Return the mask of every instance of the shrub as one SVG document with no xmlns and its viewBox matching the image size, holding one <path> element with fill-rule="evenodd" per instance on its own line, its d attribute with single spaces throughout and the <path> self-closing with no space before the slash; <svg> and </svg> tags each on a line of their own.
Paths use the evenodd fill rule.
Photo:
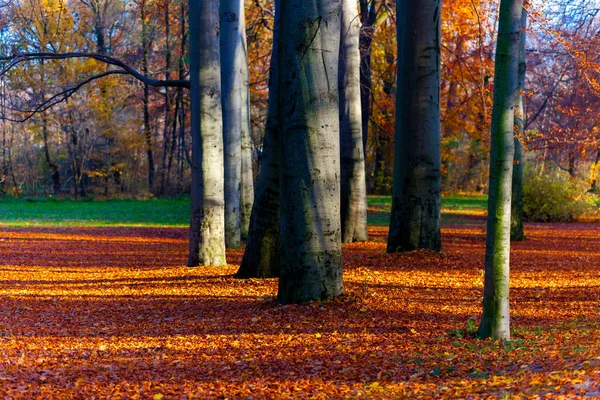
<svg viewBox="0 0 600 400">
<path fill-rule="evenodd" d="M 524 210 L 523 208 L 524 220 L 532 222 L 566 222 L 573 221 L 575 218 L 591 214 L 595 208 L 594 205 L 593 195 L 588 194 L 586 185 L 573 181 L 567 174 L 561 173 L 541 176 L 530 170 L 525 172 L 524 183 Z"/>
</svg>

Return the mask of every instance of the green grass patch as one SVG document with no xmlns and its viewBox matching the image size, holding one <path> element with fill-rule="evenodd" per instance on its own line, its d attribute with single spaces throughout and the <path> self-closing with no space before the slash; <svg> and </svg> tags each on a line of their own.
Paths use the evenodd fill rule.
<svg viewBox="0 0 600 400">
<path fill-rule="evenodd" d="M 442 214 L 442 222 L 447 223 L 460 223 L 463 218 L 460 214 L 462 210 L 463 212 L 474 211 L 484 211 L 487 207 L 487 196 L 460 196 L 455 195 L 451 196 L 446 196 L 442 197 L 442 209 L 450 212 Z M 389 225 L 389 215 L 391 210 L 392 196 L 369 196 L 368 201 L 368 205 L 369 209 L 368 216 L 369 225 L 381 226 L 385 226 Z"/>
<path fill-rule="evenodd" d="M 73 200 L 35 199 L 9 199 L 0 201 L 0 226 L 11 227 L 179 227 L 186 228 L 189 224 L 189 199 L 116 200 L 71 201 Z M 368 201 L 369 211 L 368 216 L 370 225 L 379 226 L 389 226 L 389 215 L 391 208 L 391 196 L 369 196 Z M 485 209 L 487 202 L 487 198 L 482 196 L 478 197 L 451 196 L 442 198 L 442 205 L 443 209 L 459 210 L 468 210 Z"/>
<path fill-rule="evenodd" d="M 30 199 L 32 200 L 16 200 L 0 201 L 0 226 L 11 227 L 141 227 L 189 227 L 190 200 L 155 199 L 151 200 L 118 200 L 84 201 Z"/>
</svg>

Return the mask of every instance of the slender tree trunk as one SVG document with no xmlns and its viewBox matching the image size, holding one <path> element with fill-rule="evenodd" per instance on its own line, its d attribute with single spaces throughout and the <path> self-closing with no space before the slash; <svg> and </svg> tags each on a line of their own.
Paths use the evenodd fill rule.
<svg viewBox="0 0 600 400">
<path fill-rule="evenodd" d="M 177 190 L 178 192 L 182 191 L 183 185 L 183 178 L 185 154 L 187 152 L 186 147 L 186 108 L 185 97 L 181 91 L 179 114 L 177 117 L 179 120 L 179 135 L 178 158 L 178 179 L 177 177 L 178 186 Z M 180 6 L 180 35 L 181 39 L 180 48 L 180 56 L 178 64 L 179 74 L 179 78 L 180 80 L 185 78 L 185 74 L 184 61 L 188 47 L 186 42 L 188 37 L 187 33 L 188 31 L 186 21 L 188 12 L 185 1 L 181 1 Z"/>
<path fill-rule="evenodd" d="M 590 192 L 595 193 L 597 193 L 598 189 L 597 179 L 599 163 L 600 163 L 600 149 L 598 149 L 596 157 L 595 162 L 593 165 L 593 173 L 592 182 L 590 190 Z"/>
<path fill-rule="evenodd" d="M 251 135 L 250 94 L 248 58 L 247 47 L 245 17 L 244 9 L 242 6 L 242 15 L 240 19 L 243 26 L 239 29 L 242 34 L 242 43 L 243 57 L 242 61 L 241 124 L 241 156 L 242 160 L 241 171 L 241 235 L 242 239 L 247 239 L 249 230 L 250 221 L 254 198 L 253 153 L 253 144 Z"/>
<path fill-rule="evenodd" d="M 235 277 L 242 278 L 272 278 L 280 276 L 280 210 L 279 145 L 280 139 L 279 96 L 279 34 L 281 10 L 280 0 L 275 0 L 275 19 L 273 37 L 273 48 L 271 56 L 269 75 L 269 93 L 266 129 L 263 141 L 263 148 L 255 194 L 255 199 L 251 214 L 248 237 L 242 263 Z"/>
<path fill-rule="evenodd" d="M 148 186 L 150 191 L 152 192 L 154 188 L 154 177 L 155 169 L 153 147 L 153 143 L 150 125 L 149 106 L 150 100 L 149 85 L 144 83 L 143 113 L 144 117 L 144 136 L 145 140 L 148 166 Z M 142 62 L 142 71 L 145 76 L 149 76 L 149 63 L 150 39 L 148 33 L 148 25 L 146 7 L 146 1 L 144 0 L 140 6 L 141 11 L 142 35 L 142 49 L 143 53 Z"/>
<path fill-rule="evenodd" d="M 367 203 L 365 165 L 362 125 L 360 77 L 360 52 L 359 48 L 360 20 L 358 16 L 357 4 L 355 0 L 342 0 L 342 18 L 339 67 L 340 115 L 341 178 L 341 212 L 342 242 L 348 243 L 358 241 L 364 241 L 368 240 L 367 225 Z"/>
<path fill-rule="evenodd" d="M 280 165 L 281 211 L 281 274 L 279 282 L 278 301 L 282 303 L 301 303 L 314 300 L 324 300 L 343 293 L 340 216 L 340 159 L 339 134 L 338 72 L 341 7 L 341 0 L 286 0 L 281 7 L 281 34 L 279 44 L 280 114 L 282 118 Z"/>
<path fill-rule="evenodd" d="M 50 155 L 48 139 L 48 123 L 46 114 L 44 113 L 42 117 L 42 132 L 44 144 L 44 152 L 45 158 L 50 170 L 50 176 L 52 184 L 52 189 L 54 194 L 60 193 L 61 186 L 61 182 L 59 169 L 57 164 L 53 161 Z"/>
<path fill-rule="evenodd" d="M 439 251 L 441 247 L 440 219 L 441 187 L 440 130 L 440 24 L 441 4 L 440 0 L 397 0 L 398 74 L 397 79 L 394 183 L 390 229 L 387 249 L 388 253 L 420 249 L 429 249 Z"/>
<path fill-rule="evenodd" d="M 242 66 L 243 58 L 241 32 L 243 26 L 241 22 L 243 1 L 239 0 L 221 0 L 220 5 L 221 31 L 221 67 L 222 89 L 225 178 L 225 235 L 227 248 L 239 248 L 241 238 L 241 224 L 240 220 L 241 214 L 241 155 L 242 147 L 241 138 L 242 122 L 241 118 L 242 108 Z"/>
<path fill-rule="evenodd" d="M 360 0 L 360 15 L 362 26 L 359 39 L 360 53 L 360 76 L 361 98 L 363 145 L 363 152 L 366 158 L 369 135 L 369 126 L 371 107 L 372 79 L 371 59 L 373 38 L 375 31 L 375 25 L 377 17 L 377 12 L 379 0 Z"/>
<path fill-rule="evenodd" d="M 478 333 L 480 337 L 504 340 L 510 339 L 509 296 L 510 246 L 511 201 L 512 189 L 512 176 L 514 153 L 514 108 L 518 90 L 519 48 L 522 34 L 521 23 L 523 0 L 502 0 L 500 6 L 499 27 L 496 54 L 494 86 L 494 95 L 491 132 L 492 139 L 491 148 L 487 233 L 485 263 L 484 293 L 482 321 Z"/>
<path fill-rule="evenodd" d="M 191 199 L 190 246 L 188 266 L 224 266 L 226 262 L 225 253 L 224 213 L 224 180 L 220 65 L 219 18 L 218 2 L 210 0 L 189 0 L 190 36 L 190 88 L 192 123 L 192 176 Z"/>
<path fill-rule="evenodd" d="M 514 112 L 515 130 L 515 136 L 514 140 L 515 150 L 512 179 L 511 230 L 511 240 L 516 241 L 522 241 L 526 239 L 524 231 L 523 217 L 524 195 L 523 187 L 524 161 L 523 156 L 524 150 L 521 141 L 524 137 L 525 113 L 525 99 L 524 95 L 526 72 L 526 41 L 527 13 L 524 8 L 522 11 L 522 32 L 519 47 L 518 88 L 517 98 Z"/>
<path fill-rule="evenodd" d="M 161 159 L 161 173 L 160 194 L 164 195 L 168 189 L 170 164 L 170 160 L 169 156 L 173 154 L 170 150 L 175 147 L 175 141 L 170 141 L 174 135 L 170 134 L 177 128 L 172 128 L 171 119 L 176 127 L 176 118 L 171 118 L 172 97 L 169 88 L 165 88 L 164 101 L 165 99 L 165 113 L 163 131 L 163 151 Z M 170 34 L 170 0 L 165 0 L 164 20 L 165 24 L 165 80 L 171 80 L 171 57 Z"/>
</svg>

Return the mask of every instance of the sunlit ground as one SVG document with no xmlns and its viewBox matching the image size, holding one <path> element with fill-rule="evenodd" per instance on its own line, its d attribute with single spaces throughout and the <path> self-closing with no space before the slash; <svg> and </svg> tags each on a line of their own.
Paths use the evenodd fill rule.
<svg viewBox="0 0 600 400">
<path fill-rule="evenodd" d="M 0 238 L 0 396 L 29 399 L 151 398 L 357 398 L 432 397 L 455 398 L 474 397 L 555 398 L 600 397 L 600 226 L 596 224 L 528 225 L 528 242 L 515 244 L 512 256 L 512 314 L 513 340 L 502 344 L 475 339 L 481 304 L 484 225 L 481 215 L 445 215 L 443 254 L 420 252 L 401 255 L 385 255 L 385 227 L 371 229 L 372 243 L 347 245 L 344 252 L 346 296 L 333 301 L 305 306 L 276 306 L 276 281 L 243 281 L 232 279 L 243 252 L 229 252 L 230 267 L 186 269 L 187 233 L 184 229 L 132 228 L 103 228 L 1 229 Z"/>
</svg>

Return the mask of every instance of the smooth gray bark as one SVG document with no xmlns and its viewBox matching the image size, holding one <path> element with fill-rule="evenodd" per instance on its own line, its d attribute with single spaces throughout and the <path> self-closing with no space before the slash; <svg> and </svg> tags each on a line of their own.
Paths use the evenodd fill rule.
<svg viewBox="0 0 600 400">
<path fill-rule="evenodd" d="M 190 95 L 191 101 L 192 171 L 190 236 L 188 266 L 222 266 L 226 264 L 224 226 L 224 179 L 220 63 L 219 24 L 219 3 L 211 0 L 189 0 L 190 36 Z"/>
<path fill-rule="evenodd" d="M 240 248 L 241 232 L 241 201 L 242 155 L 242 68 L 244 56 L 242 37 L 244 33 L 243 12 L 243 0 L 220 0 L 220 20 L 221 34 L 220 39 L 221 61 L 222 98 L 225 182 L 225 235 L 227 248 Z"/>
<path fill-rule="evenodd" d="M 485 268 L 483 314 L 478 333 L 479 337 L 506 340 L 510 340 L 509 295 L 510 248 L 510 239 L 512 176 L 514 152 L 514 110 L 518 89 L 519 47 L 522 34 L 521 23 L 523 0 L 502 0 L 500 6 L 499 27 L 495 62 L 494 93 L 491 132 L 491 151 Z"/>
<path fill-rule="evenodd" d="M 343 293 L 341 247 L 340 210 L 340 158 L 339 135 L 338 71 L 341 11 L 341 0 L 287 0 L 281 3 L 279 63 L 281 134 L 280 172 L 281 204 L 281 274 L 279 282 L 278 301 L 282 303 L 301 303 L 314 300 L 324 300 Z"/>
<path fill-rule="evenodd" d="M 275 0 L 275 19 L 273 37 L 273 49 L 270 63 L 268 111 L 266 125 L 266 129 L 263 141 L 263 148 L 249 228 L 249 233 L 242 262 L 236 276 L 238 278 L 274 278 L 280 276 L 280 244 L 279 240 L 280 222 L 279 138 L 280 132 L 279 107 L 279 81 L 278 77 L 279 65 L 279 52 L 280 0 Z"/>
<path fill-rule="evenodd" d="M 390 228 L 387 249 L 388 253 L 421 249 L 429 249 L 439 251 L 441 247 L 440 218 L 441 186 L 440 127 L 440 24 L 441 4 L 440 0 L 397 0 L 398 73 L 397 80 L 394 182 Z"/>
<path fill-rule="evenodd" d="M 339 67 L 339 87 L 341 170 L 341 208 L 342 242 L 346 243 L 368 241 L 367 222 L 367 202 L 365 164 L 363 141 L 360 78 L 360 65 L 361 61 L 359 48 L 360 20 L 358 14 L 357 2 L 353 0 L 342 0 L 342 14 Z"/>
<path fill-rule="evenodd" d="M 243 26 L 239 29 L 242 33 L 242 51 L 243 58 L 242 63 L 241 122 L 241 155 L 242 159 L 241 164 L 241 214 L 240 218 L 242 239 L 247 239 L 248 235 L 252 208 L 254 200 L 253 152 L 253 144 L 251 135 L 250 94 L 248 59 L 244 8 L 242 6 L 240 21 Z"/>
<path fill-rule="evenodd" d="M 512 179 L 512 195 L 511 218 L 511 240 L 516 241 L 522 241 L 526 239 L 524 231 L 523 217 L 524 197 L 523 183 L 524 165 L 523 155 L 524 151 L 523 146 L 521 142 L 524 138 L 525 114 L 525 100 L 524 96 L 526 73 L 526 43 L 527 13 L 524 8 L 522 11 L 522 33 L 519 46 L 518 90 L 515 111 L 515 139 L 514 137 L 515 150 Z"/>
</svg>

